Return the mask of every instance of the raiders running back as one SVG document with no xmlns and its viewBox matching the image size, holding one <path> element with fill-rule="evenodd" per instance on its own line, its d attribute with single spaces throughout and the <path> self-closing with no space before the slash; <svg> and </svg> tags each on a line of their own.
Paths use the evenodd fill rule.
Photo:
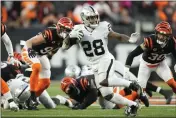
<svg viewBox="0 0 176 118">
<path fill-rule="evenodd" d="M 107 46 L 108 42 L 108 34 L 111 30 L 111 26 L 108 22 L 104 21 L 105 22 L 100 22 L 98 26 L 97 25 L 96 29 L 92 30 L 87 27 L 86 28 L 83 24 L 79 25 L 75 25 L 74 28 L 76 30 L 78 29 L 82 31 L 84 35 L 85 36 L 81 39 L 80 43 L 80 46 L 83 48 L 84 52 L 90 62 L 95 61 L 105 56 L 107 57 L 111 57 L 111 54 L 110 54 Z"/>
</svg>

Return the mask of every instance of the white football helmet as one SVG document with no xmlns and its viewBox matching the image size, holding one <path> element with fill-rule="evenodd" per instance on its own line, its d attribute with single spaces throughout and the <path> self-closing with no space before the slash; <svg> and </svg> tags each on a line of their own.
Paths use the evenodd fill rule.
<svg viewBox="0 0 176 118">
<path fill-rule="evenodd" d="M 81 70 L 80 67 L 79 67 L 76 65 L 70 65 L 66 67 L 65 72 L 65 76 L 76 78 L 80 75 Z"/>
<path fill-rule="evenodd" d="M 91 75 L 95 73 L 93 71 L 92 68 L 88 65 L 84 65 L 83 67 L 82 65 L 81 76 Z"/>
<path fill-rule="evenodd" d="M 87 6 L 83 8 L 80 14 L 82 20 L 85 26 L 89 27 L 94 29 L 95 28 L 98 26 L 100 20 L 98 11 L 96 10 L 91 6 Z"/>
</svg>

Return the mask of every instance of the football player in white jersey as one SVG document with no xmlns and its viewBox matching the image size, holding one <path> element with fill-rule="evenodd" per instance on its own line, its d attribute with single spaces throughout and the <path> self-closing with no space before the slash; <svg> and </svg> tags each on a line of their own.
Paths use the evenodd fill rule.
<svg viewBox="0 0 176 118">
<path fill-rule="evenodd" d="M 22 107 L 20 108 L 26 108 L 30 110 L 34 110 L 34 108 L 33 108 L 28 105 L 27 105 L 29 101 L 27 100 L 30 98 L 31 92 L 30 94 L 29 82 L 29 78 L 24 76 L 23 74 L 18 74 L 15 79 L 10 79 L 7 83 L 10 89 L 10 91 L 14 99 L 15 103 L 19 105 L 20 106 Z M 50 108 L 55 108 L 56 106 L 56 105 L 53 101 L 45 89 L 44 91 L 39 97 L 39 102 L 45 106 L 45 108 L 52 109 Z M 9 107 L 9 103 L 8 105 L 7 101 L 4 101 L 4 109 L 8 109 Z"/>
<path fill-rule="evenodd" d="M 16 104 L 18 104 L 19 108 L 23 109 L 34 110 L 36 110 L 35 109 L 29 106 L 29 100 L 31 93 L 30 94 L 29 82 L 29 78 L 24 76 L 23 74 L 18 74 L 15 79 L 10 79 L 7 83 L 10 89 L 10 91 L 13 97 Z M 55 96 L 51 97 L 50 96 L 46 90 L 44 90 L 44 91 L 38 98 L 39 103 L 41 103 L 45 108 L 50 109 L 56 108 L 57 105 L 64 105 L 68 107 L 72 108 L 73 106 L 72 102 L 68 99 L 60 95 Z M 3 100 L 3 107 L 4 109 L 8 109 L 9 107 L 9 102 L 8 104 L 7 100 Z"/>
<path fill-rule="evenodd" d="M 113 94 L 113 88 L 111 87 L 103 87 L 106 86 L 114 85 L 114 80 L 116 81 L 115 86 L 123 86 L 132 88 L 134 87 L 134 83 L 117 77 L 114 72 L 115 65 L 114 64 L 114 57 L 109 51 L 107 46 L 108 42 L 108 39 L 117 39 L 121 41 L 127 42 L 134 43 L 139 39 L 139 34 L 137 33 L 133 33 L 130 38 L 126 35 L 117 33 L 112 30 L 111 27 L 110 23 L 106 22 L 107 21 L 100 22 L 99 15 L 97 11 L 91 6 L 86 6 L 88 7 L 84 7 L 80 14 L 83 22 L 83 24 L 77 25 L 75 25 L 73 30 L 69 33 L 70 40 L 78 40 L 75 42 L 78 42 L 80 46 L 83 50 L 87 58 L 91 63 L 91 68 L 93 69 L 95 77 L 96 85 L 104 98 L 107 100 L 112 102 L 116 104 L 120 104 L 127 105 L 129 109 L 127 115 L 135 116 L 137 112 L 138 107 L 138 103 L 129 100 L 117 94 Z"/>
</svg>

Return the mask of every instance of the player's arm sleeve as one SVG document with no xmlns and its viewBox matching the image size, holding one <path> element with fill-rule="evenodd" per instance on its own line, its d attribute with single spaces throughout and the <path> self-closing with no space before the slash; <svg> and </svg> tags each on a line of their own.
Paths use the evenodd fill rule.
<svg viewBox="0 0 176 118">
<path fill-rule="evenodd" d="M 133 61 L 134 57 L 135 57 L 143 53 L 145 51 L 142 49 L 142 45 L 139 46 L 130 53 L 127 58 L 125 65 L 128 67 L 130 67 Z"/>
<path fill-rule="evenodd" d="M 5 32 L 4 35 L 2 37 L 2 41 L 3 41 L 9 56 L 14 56 L 13 53 L 13 48 L 12 43 L 9 37 Z"/>
<path fill-rule="evenodd" d="M 98 96 L 96 88 L 90 88 L 88 93 L 84 100 L 80 105 L 81 108 L 84 109 L 85 109 L 97 100 L 97 96 Z"/>
</svg>

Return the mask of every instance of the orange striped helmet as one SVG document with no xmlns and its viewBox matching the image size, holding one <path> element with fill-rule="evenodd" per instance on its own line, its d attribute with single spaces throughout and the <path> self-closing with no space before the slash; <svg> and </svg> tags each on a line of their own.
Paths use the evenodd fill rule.
<svg viewBox="0 0 176 118">
<path fill-rule="evenodd" d="M 14 58 L 19 61 L 23 64 L 25 64 L 25 63 L 22 58 L 21 54 L 17 52 L 14 52 Z M 8 57 L 7 59 L 8 63 L 10 61 L 10 57 Z"/>
<path fill-rule="evenodd" d="M 172 33 L 172 29 L 169 23 L 165 21 L 161 21 L 163 22 L 158 23 L 155 28 L 155 31 L 159 33 L 167 35 L 171 35 Z"/>
<path fill-rule="evenodd" d="M 57 23 L 57 25 L 61 26 L 67 29 L 70 29 L 70 31 L 73 27 L 73 23 L 71 19 L 67 17 L 62 17 Z"/>
<path fill-rule="evenodd" d="M 63 90 L 66 94 L 67 93 L 66 90 L 68 86 L 69 88 L 69 85 L 73 85 L 76 86 L 77 84 L 76 80 L 74 78 L 68 77 L 64 77 L 61 81 L 61 86 L 62 92 Z"/>
</svg>

